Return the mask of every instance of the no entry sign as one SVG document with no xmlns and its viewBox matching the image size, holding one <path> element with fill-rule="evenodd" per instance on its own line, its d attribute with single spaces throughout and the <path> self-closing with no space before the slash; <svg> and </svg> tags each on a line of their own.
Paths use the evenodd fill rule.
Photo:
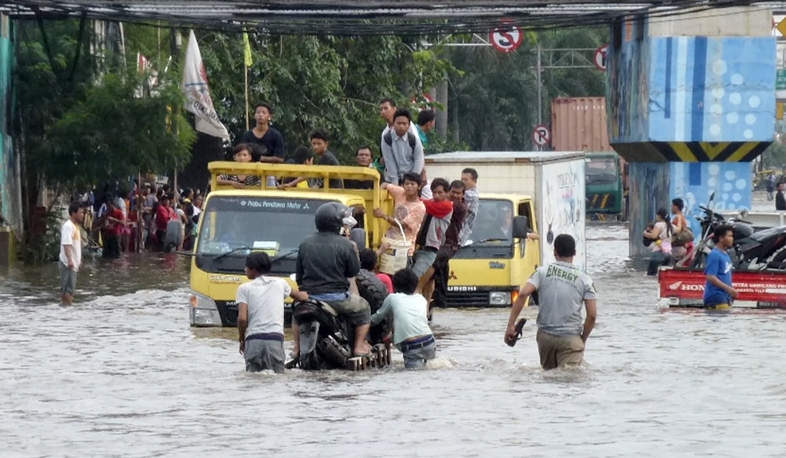
<svg viewBox="0 0 786 458">
<path fill-rule="evenodd" d="M 524 35 L 518 27 L 509 23 L 504 23 L 491 32 L 489 39 L 492 45 L 500 52 L 507 53 L 514 51 L 520 47 L 523 42 Z"/>
<path fill-rule="evenodd" d="M 608 45 L 604 45 L 596 49 L 594 54 L 593 59 L 595 66 L 600 70 L 605 72 L 607 64 L 607 59 Z"/>
<path fill-rule="evenodd" d="M 551 139 L 551 132 L 547 125 L 542 124 L 535 127 L 532 136 L 532 142 L 538 146 L 545 146 L 550 143 Z"/>
</svg>

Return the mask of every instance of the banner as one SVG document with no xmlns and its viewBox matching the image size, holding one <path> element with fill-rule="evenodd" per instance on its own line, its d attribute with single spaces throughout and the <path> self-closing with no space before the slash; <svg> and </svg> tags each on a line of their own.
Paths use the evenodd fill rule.
<svg viewBox="0 0 786 458">
<path fill-rule="evenodd" d="M 243 35 L 244 47 L 244 63 L 246 67 L 250 67 L 253 65 L 252 52 L 249 39 L 248 33 L 244 31 Z"/>
<path fill-rule="evenodd" d="M 183 88 L 186 98 L 186 109 L 196 116 L 195 130 L 217 137 L 229 140 L 229 136 L 226 128 L 220 120 L 213 106 L 209 91 L 206 72 L 194 33 L 192 30 L 189 35 L 183 75 Z"/>
</svg>

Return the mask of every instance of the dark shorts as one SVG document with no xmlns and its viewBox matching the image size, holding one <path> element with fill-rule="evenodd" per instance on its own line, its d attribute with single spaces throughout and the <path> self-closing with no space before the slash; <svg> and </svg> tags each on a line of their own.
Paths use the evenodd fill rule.
<svg viewBox="0 0 786 458">
<path fill-rule="evenodd" d="M 61 294 L 68 294 L 73 296 L 76 286 L 77 272 L 70 269 L 64 264 L 62 262 L 58 262 L 60 276 Z"/>
<path fill-rule="evenodd" d="M 434 263 L 436 259 L 438 251 L 436 250 L 419 250 L 414 253 L 412 270 L 418 277 L 422 277 L 426 272 Z"/>
<path fill-rule="evenodd" d="M 251 372 L 257 372 L 265 370 L 272 370 L 277 373 L 284 373 L 285 356 L 283 342 L 275 340 L 247 339 L 245 349 L 244 356 L 246 363 L 246 371 Z"/>
</svg>

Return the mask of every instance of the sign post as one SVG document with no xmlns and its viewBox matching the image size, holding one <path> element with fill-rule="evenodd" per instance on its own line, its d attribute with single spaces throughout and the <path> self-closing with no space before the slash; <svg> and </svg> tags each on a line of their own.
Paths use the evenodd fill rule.
<svg viewBox="0 0 786 458">
<path fill-rule="evenodd" d="M 606 72 L 607 63 L 607 59 L 608 45 L 603 45 L 596 49 L 593 58 L 593 62 L 598 70 Z"/>
<path fill-rule="evenodd" d="M 551 133 L 549 127 L 544 124 L 539 124 L 541 125 L 536 126 L 532 134 L 532 140 L 534 144 L 542 148 L 551 143 Z"/>
<path fill-rule="evenodd" d="M 494 48 L 503 53 L 507 53 L 512 52 L 519 48 L 523 42 L 524 35 L 518 27 L 510 23 L 503 23 L 492 31 L 489 36 L 489 40 L 494 47 Z"/>
</svg>

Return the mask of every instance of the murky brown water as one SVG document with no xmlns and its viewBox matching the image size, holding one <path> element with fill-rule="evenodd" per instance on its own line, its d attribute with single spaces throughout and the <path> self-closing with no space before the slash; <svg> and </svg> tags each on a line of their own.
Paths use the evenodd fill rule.
<svg viewBox="0 0 786 458">
<path fill-rule="evenodd" d="M 234 340 L 235 330 L 190 330 L 187 319 L 187 258 L 156 256 L 131 257 L 114 263 L 88 262 L 79 279 L 78 306 L 58 306 L 56 266 L 18 270 L 0 278 L 0 457 L 214 457 L 227 455 L 294 457 L 491 457 L 774 456 L 785 456 L 786 389 L 781 370 L 784 314 L 715 314 L 660 311 L 654 306 L 657 284 L 627 263 L 627 228 L 613 225 L 589 227 L 589 269 L 601 293 L 599 323 L 587 346 L 587 366 L 579 370 L 544 373 L 538 365 L 534 326 L 526 326 L 524 338 L 513 350 L 502 343 L 507 310 L 437 310 L 434 328 L 439 337 L 439 359 L 429 371 L 405 372 L 398 353 L 394 369 L 364 373 L 293 371 L 283 376 L 246 374 Z M 534 319 L 535 309 L 525 312 Z"/>
</svg>

